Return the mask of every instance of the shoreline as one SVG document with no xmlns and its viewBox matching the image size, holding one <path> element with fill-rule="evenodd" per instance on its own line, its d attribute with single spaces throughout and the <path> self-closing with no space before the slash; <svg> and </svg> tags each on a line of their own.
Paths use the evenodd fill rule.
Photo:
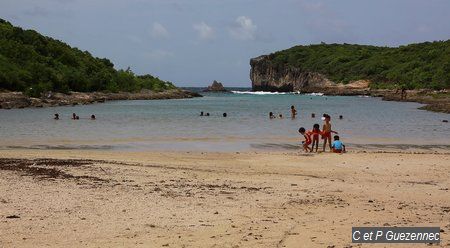
<svg viewBox="0 0 450 248">
<path fill-rule="evenodd" d="M 39 98 L 28 97 L 21 92 L 0 92 L 0 109 L 33 108 L 75 105 L 82 105 L 100 103 L 107 101 L 122 100 L 151 100 L 174 99 L 181 99 L 199 97 L 203 96 L 198 93 L 182 89 L 175 89 L 161 92 L 154 92 L 146 90 L 137 93 L 123 92 L 114 93 L 94 92 L 87 93 L 83 92 L 71 92 L 68 94 L 50 92 L 47 96 Z M 363 96 L 380 97 L 385 101 L 408 102 L 414 102 L 426 105 L 418 108 L 420 109 L 435 112 L 450 114 L 450 93 L 446 90 L 437 91 L 425 89 L 417 90 L 406 90 L 406 94 L 403 99 L 399 90 L 361 88 L 336 85 L 338 86 L 327 87 L 309 88 L 302 91 L 301 94 L 317 93 L 319 92 L 331 96 Z"/>
<path fill-rule="evenodd" d="M 344 86 L 331 86 L 333 87 L 319 88 L 312 88 L 302 91 L 302 93 L 315 93 L 319 92 L 325 95 L 336 96 L 362 96 L 381 97 L 383 101 L 408 102 L 414 102 L 426 105 L 418 108 L 419 109 L 442 113 L 450 114 L 450 92 L 447 90 L 442 90 L 438 91 L 426 89 L 412 90 L 405 90 L 405 95 L 403 98 L 400 90 L 381 89 L 359 88 L 355 88 Z"/>
<path fill-rule="evenodd" d="M 250 153 L 254 152 L 267 153 L 296 153 L 300 151 L 302 147 L 296 143 L 270 143 L 252 144 L 247 147 L 243 147 L 234 149 L 229 148 L 225 148 L 221 145 L 208 143 L 202 146 L 193 149 L 191 143 L 174 145 L 173 143 L 168 143 L 164 145 L 146 146 L 140 146 L 132 144 L 107 144 L 101 143 L 99 144 L 35 144 L 23 145 L 19 144 L 11 145 L 0 145 L 0 150 L 5 152 L 17 150 L 30 151 L 69 151 L 73 150 L 107 152 L 111 151 L 124 152 L 133 152 L 148 151 L 152 152 L 197 153 L 212 153 L 216 152 L 223 153 Z M 370 144 L 362 144 L 346 143 L 347 151 L 348 154 L 368 153 L 383 153 L 416 154 L 435 154 L 450 155 L 450 144 L 378 144 L 374 143 Z M 319 155 L 328 154 L 329 150 L 322 152 L 320 147 L 319 152 L 304 153 L 308 155 Z M 231 147 L 231 144 L 227 144 L 227 147 Z"/>
<path fill-rule="evenodd" d="M 65 246 L 102 247 L 108 246 L 159 247 L 296 247 L 300 242 L 308 247 L 345 247 L 351 245 L 351 226 L 439 226 L 442 230 L 440 247 L 449 246 L 450 218 L 449 177 L 448 154 L 351 153 L 340 155 L 330 153 L 308 156 L 295 153 L 263 152 L 233 153 L 201 152 L 125 152 L 103 151 L 43 151 L 11 150 L 0 153 L 0 190 L 5 193 L 0 196 L 0 239 L 0 245 L 7 247 Z M 397 244 L 398 247 L 410 247 L 412 244 Z"/>
<path fill-rule="evenodd" d="M 74 105 L 82 105 L 98 103 L 102 103 L 106 101 L 123 100 L 152 100 L 175 99 L 180 99 L 198 97 L 202 97 L 200 94 L 182 89 L 174 89 L 172 90 L 168 90 L 161 92 L 155 92 L 148 90 L 144 90 L 135 93 L 127 92 L 110 93 L 100 92 L 71 92 L 68 94 L 50 92 L 40 98 L 29 97 L 20 92 L 0 92 L 0 109 L 29 108 L 36 108 Z"/>
</svg>

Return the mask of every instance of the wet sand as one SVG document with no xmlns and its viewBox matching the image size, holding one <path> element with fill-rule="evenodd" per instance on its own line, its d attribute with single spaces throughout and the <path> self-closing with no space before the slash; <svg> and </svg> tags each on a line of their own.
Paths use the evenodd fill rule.
<svg viewBox="0 0 450 248">
<path fill-rule="evenodd" d="M 300 154 L 296 152 L 248 152 L 244 153 L 180 152 L 141 152 L 86 150 L 0 150 L 0 247 L 358 247 L 351 243 L 351 226 L 441 226 L 441 247 L 450 246 L 450 154 L 397 152 L 387 153 L 358 152 L 341 155 L 331 154 Z M 363 247 L 384 247 L 388 245 L 363 245 Z M 394 247 L 412 247 L 407 244 Z M 413 247 L 426 247 L 424 243 Z"/>
</svg>

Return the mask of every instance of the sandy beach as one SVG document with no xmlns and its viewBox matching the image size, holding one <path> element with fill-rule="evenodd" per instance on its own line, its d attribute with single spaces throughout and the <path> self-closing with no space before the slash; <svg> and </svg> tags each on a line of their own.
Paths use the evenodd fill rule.
<svg viewBox="0 0 450 248">
<path fill-rule="evenodd" d="M 441 247 L 450 246 L 450 177 L 450 153 L 419 153 L 403 152 L 384 153 L 360 151 L 341 155 L 331 154 L 302 154 L 295 152 L 253 152 L 237 153 L 94 151 L 84 150 L 14 150 L 0 151 L 0 247 L 359 247 L 384 247 L 388 245 L 360 245 L 351 243 L 351 226 L 439 226 L 441 230 Z M 395 247 L 411 247 L 411 244 L 401 245 Z M 424 247 L 428 245 L 420 244 L 413 247 Z"/>
</svg>

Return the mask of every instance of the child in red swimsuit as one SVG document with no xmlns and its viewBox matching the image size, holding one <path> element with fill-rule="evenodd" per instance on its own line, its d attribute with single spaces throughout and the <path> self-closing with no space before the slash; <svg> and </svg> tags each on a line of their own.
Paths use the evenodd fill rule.
<svg viewBox="0 0 450 248">
<path fill-rule="evenodd" d="M 333 133 L 338 134 L 338 133 L 332 130 L 332 127 L 330 121 L 331 121 L 331 117 L 327 114 L 324 114 L 324 119 L 325 123 L 323 124 L 322 135 L 322 139 L 324 139 L 323 147 L 323 151 L 324 153 L 328 142 L 328 145 L 330 149 L 330 151 L 332 150 L 331 143 L 331 133 Z"/>
<path fill-rule="evenodd" d="M 312 132 L 310 131 L 306 132 L 305 128 L 301 127 L 300 126 L 299 131 L 298 129 L 299 133 L 303 135 L 305 139 L 306 140 L 302 141 L 303 146 L 303 150 L 307 152 L 312 152 L 312 148 L 311 148 L 308 146 L 312 143 L 311 136 Z"/>
<path fill-rule="evenodd" d="M 318 151 L 319 137 L 319 136 L 321 133 L 320 129 L 320 125 L 318 124 L 314 124 L 313 127 L 312 132 L 311 130 L 312 136 L 312 146 L 311 153 L 313 150 L 315 146 L 316 153 Z"/>
</svg>

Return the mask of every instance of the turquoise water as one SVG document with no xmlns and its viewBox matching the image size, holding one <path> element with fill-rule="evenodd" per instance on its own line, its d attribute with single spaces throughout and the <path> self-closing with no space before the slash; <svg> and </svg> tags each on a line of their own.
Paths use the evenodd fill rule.
<svg viewBox="0 0 450 248">
<path fill-rule="evenodd" d="M 332 116 L 333 129 L 339 132 L 342 140 L 346 143 L 363 145 L 372 144 L 450 145 L 450 125 L 441 120 L 450 119 L 450 115 L 418 110 L 421 105 L 416 103 L 403 103 L 382 101 L 378 98 L 362 97 L 298 95 L 294 94 L 272 95 L 236 94 L 208 94 L 202 98 L 171 100 L 133 101 L 112 101 L 101 104 L 33 109 L 0 110 L 0 147 L 4 149 L 13 147 L 70 149 L 75 148 L 100 149 L 182 150 L 197 150 L 234 151 L 251 149 L 276 148 L 295 148 L 301 140 L 296 130 L 301 126 L 311 130 L 313 123 L 322 124 L 321 117 L 324 112 Z M 277 114 L 282 113 L 286 118 L 269 120 L 267 115 L 271 111 Z M 296 119 L 290 119 L 290 105 L 295 105 L 299 113 Z M 74 121 L 70 119 L 72 113 L 78 114 L 82 119 Z M 199 117 L 200 111 L 209 112 L 211 117 Z M 61 119 L 57 121 L 52 119 L 54 113 L 59 113 Z M 93 121 L 89 119 L 90 114 L 96 114 L 97 120 Z M 224 112 L 228 114 L 227 118 L 221 117 Z M 311 113 L 315 113 L 317 118 L 311 118 Z M 339 114 L 344 116 L 343 120 L 338 119 Z"/>
</svg>

